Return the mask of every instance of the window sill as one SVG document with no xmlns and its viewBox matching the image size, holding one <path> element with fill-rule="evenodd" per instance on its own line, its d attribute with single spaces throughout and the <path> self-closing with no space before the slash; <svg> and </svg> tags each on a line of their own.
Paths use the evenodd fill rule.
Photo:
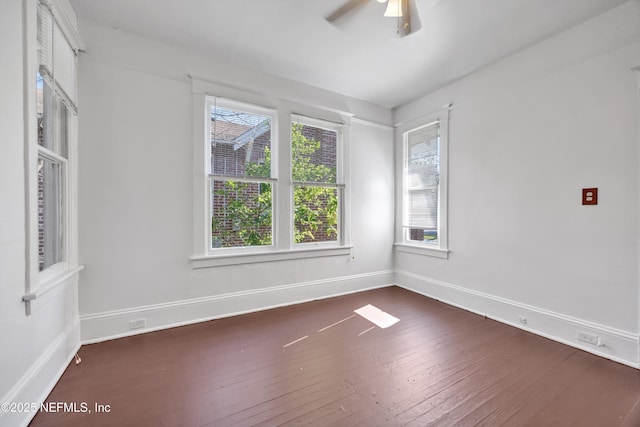
<svg viewBox="0 0 640 427">
<path fill-rule="evenodd" d="M 444 259 L 448 259 L 450 251 L 446 249 L 442 249 L 434 247 L 429 247 L 421 245 L 414 245 L 402 243 L 395 243 L 396 250 L 399 252 L 410 253 L 419 255 L 435 257 Z"/>
<path fill-rule="evenodd" d="M 23 301 L 30 301 L 41 297 L 57 287 L 61 284 L 66 282 L 69 278 L 80 272 L 85 266 L 78 266 L 76 267 L 67 269 L 51 277 L 47 277 L 47 279 L 39 283 L 37 288 L 23 295 Z"/>
<path fill-rule="evenodd" d="M 36 288 L 24 294 L 22 298 L 25 303 L 26 310 L 26 314 L 30 315 L 36 312 L 50 301 L 55 298 L 63 292 L 73 283 L 77 283 L 77 276 L 80 271 L 83 270 L 84 266 L 76 266 L 54 274 L 45 274 Z"/>
<path fill-rule="evenodd" d="M 290 260 L 321 257 L 340 256 L 350 255 L 352 246 L 317 247 L 309 249 L 283 250 L 264 252 L 244 253 L 217 255 L 195 256 L 191 258 L 192 266 L 193 269 L 255 263 L 269 262 Z"/>
</svg>

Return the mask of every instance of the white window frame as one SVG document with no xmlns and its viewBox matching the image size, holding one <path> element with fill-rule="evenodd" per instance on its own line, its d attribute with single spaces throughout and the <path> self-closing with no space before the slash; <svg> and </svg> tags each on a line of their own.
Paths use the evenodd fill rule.
<svg viewBox="0 0 640 427">
<path fill-rule="evenodd" d="M 396 213 L 397 223 L 395 247 L 397 251 L 448 259 L 449 252 L 448 241 L 448 185 L 449 121 L 449 108 L 399 126 L 396 130 L 396 136 L 398 141 L 397 148 L 396 178 L 399 185 Z M 439 122 L 439 150 L 440 170 L 438 196 L 438 236 L 437 243 L 427 241 L 421 242 L 409 239 L 409 230 L 406 226 L 408 215 L 408 139 L 409 133 L 430 125 Z"/>
<path fill-rule="evenodd" d="M 54 152 L 39 146 L 38 149 L 38 160 L 42 159 L 47 160 L 59 166 L 59 193 L 61 209 L 60 216 L 59 232 L 61 241 L 59 242 L 62 248 L 61 261 L 51 265 L 40 271 L 40 281 L 45 281 L 54 276 L 58 273 L 67 270 L 69 257 L 69 240 L 68 236 L 70 227 L 68 222 L 69 218 L 68 207 L 69 180 L 68 175 L 68 159 L 59 155 Z M 39 259 L 38 261 L 38 270 L 39 268 Z"/>
<path fill-rule="evenodd" d="M 237 111 L 269 117 L 271 121 L 270 137 L 271 165 L 270 177 L 263 178 L 243 177 L 220 174 L 212 174 L 211 165 L 212 160 L 210 138 L 208 138 L 208 151 L 209 156 L 206 167 L 207 168 L 206 187 L 209 224 L 213 213 L 211 180 L 215 179 L 225 181 L 265 183 L 271 184 L 272 188 L 272 245 L 244 246 L 221 248 L 213 248 L 213 237 L 211 231 L 207 233 L 209 240 L 208 247 L 211 254 L 227 255 L 241 253 L 272 252 L 277 245 L 277 210 L 276 206 L 277 194 L 278 149 L 277 138 L 278 133 L 277 122 L 277 111 L 273 109 L 262 107 L 256 105 L 218 97 L 206 96 L 206 108 L 209 113 L 212 108 L 219 107 L 232 109 Z"/>
<path fill-rule="evenodd" d="M 348 113 L 306 105 L 279 98 L 275 95 L 267 95 L 227 86 L 190 76 L 192 80 L 193 144 L 193 239 L 191 262 L 193 269 L 264 262 L 333 256 L 349 256 L 351 252 L 349 218 L 349 144 L 349 123 L 352 116 Z M 245 106 L 250 105 L 261 111 L 274 111 L 276 117 L 272 124 L 273 132 L 271 147 L 278 154 L 276 159 L 272 153 L 273 204 L 273 245 L 230 248 L 211 248 L 211 221 L 210 210 L 211 202 L 208 182 L 210 169 L 209 120 L 209 103 L 211 97 Z M 334 122 L 341 130 L 342 156 L 343 183 L 345 187 L 342 214 L 341 238 L 338 242 L 302 244 L 293 244 L 293 182 L 291 178 L 291 138 L 290 125 L 293 116 L 317 117 L 325 125 Z"/>
<path fill-rule="evenodd" d="M 22 298 L 25 303 L 26 314 L 30 315 L 73 282 L 82 267 L 78 265 L 77 246 L 77 149 L 78 137 L 77 132 L 78 120 L 76 112 L 75 86 L 77 77 L 76 70 L 66 68 L 77 65 L 77 53 L 85 48 L 77 30 L 74 12 L 67 0 L 32 0 L 25 2 L 24 14 L 25 68 L 24 106 L 25 118 L 25 184 L 27 189 L 25 206 L 26 234 L 26 276 L 25 293 Z M 67 72 L 61 74 L 65 82 L 57 82 L 54 69 L 51 91 L 55 93 L 57 98 L 67 106 L 66 121 L 67 152 L 65 157 L 38 144 L 36 89 L 36 77 L 40 67 L 42 49 L 38 41 L 38 16 L 42 13 L 49 13 L 48 18 L 57 33 L 53 34 L 54 42 L 69 43 L 70 49 L 58 49 L 59 58 L 54 47 L 47 58 L 49 66 L 63 66 Z M 38 191 L 38 161 L 41 157 L 60 165 L 61 220 L 62 260 L 39 272 Z M 56 102 L 52 102 L 53 121 L 59 125 L 60 115 L 57 111 Z M 53 135 L 58 131 L 54 123 Z"/>
<path fill-rule="evenodd" d="M 336 183 L 320 183 L 300 181 L 294 181 L 292 176 L 290 189 L 292 212 L 291 231 L 295 234 L 294 226 L 293 201 L 295 186 L 328 187 L 337 189 L 338 201 L 338 234 L 336 240 L 321 242 L 309 242 L 297 243 L 293 242 L 295 248 L 309 248 L 330 247 L 345 246 L 345 199 L 346 187 L 344 173 L 344 148 L 343 135 L 344 126 L 339 124 L 295 114 L 290 122 L 289 133 L 294 123 L 305 125 L 328 130 L 336 132 Z M 294 161 L 290 155 L 291 162 Z"/>
</svg>

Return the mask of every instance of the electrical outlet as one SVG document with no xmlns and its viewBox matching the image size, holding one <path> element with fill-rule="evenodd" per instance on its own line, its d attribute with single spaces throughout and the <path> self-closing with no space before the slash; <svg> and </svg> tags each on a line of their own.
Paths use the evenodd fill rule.
<svg viewBox="0 0 640 427">
<path fill-rule="evenodd" d="M 599 339 L 597 335 L 591 334 L 584 332 L 578 331 L 577 334 L 577 339 L 580 341 L 586 342 L 590 344 L 597 345 L 599 344 Z"/>
<path fill-rule="evenodd" d="M 147 326 L 147 321 L 144 317 L 143 319 L 139 319 L 133 320 L 129 322 L 129 328 L 132 329 L 136 329 L 143 328 Z"/>
<path fill-rule="evenodd" d="M 582 191 L 582 205 L 597 205 L 598 203 L 598 188 L 583 188 Z"/>
</svg>

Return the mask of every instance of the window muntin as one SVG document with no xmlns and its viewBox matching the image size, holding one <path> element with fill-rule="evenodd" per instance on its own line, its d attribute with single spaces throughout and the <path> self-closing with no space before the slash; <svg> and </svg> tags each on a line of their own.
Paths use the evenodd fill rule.
<svg viewBox="0 0 640 427">
<path fill-rule="evenodd" d="M 405 153 L 404 177 L 405 189 L 404 193 L 403 236 L 404 241 L 439 246 L 441 229 L 440 219 L 441 181 L 441 154 L 440 121 L 432 123 L 409 131 L 404 133 Z"/>
<path fill-rule="evenodd" d="M 273 123 L 275 115 L 273 111 L 249 105 L 211 97 L 208 103 L 210 154 L 208 187 L 210 196 L 210 249 L 216 249 L 263 246 L 274 246 L 274 227 L 273 204 L 275 166 L 272 160 Z"/>
<path fill-rule="evenodd" d="M 294 243 L 336 243 L 340 241 L 340 235 L 342 212 L 342 205 L 340 201 L 343 197 L 344 186 L 341 182 L 341 175 L 339 154 L 340 148 L 340 130 L 331 124 L 299 117 L 297 121 L 291 124 L 291 160 L 293 187 L 293 207 Z"/>
</svg>

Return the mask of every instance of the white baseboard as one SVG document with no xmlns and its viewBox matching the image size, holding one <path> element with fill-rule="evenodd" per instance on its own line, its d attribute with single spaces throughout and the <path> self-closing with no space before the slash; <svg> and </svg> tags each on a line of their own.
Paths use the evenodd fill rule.
<svg viewBox="0 0 640 427">
<path fill-rule="evenodd" d="M 289 305 L 390 286 L 393 282 L 393 270 L 375 272 L 279 286 L 172 302 L 163 304 L 144 306 L 80 316 L 81 326 L 81 339 L 83 344 L 87 344 L 195 323 Z M 128 322 L 145 318 L 147 327 L 131 330 Z"/>
<path fill-rule="evenodd" d="M 396 285 L 403 288 L 469 311 L 565 344 L 635 368 L 639 368 L 640 346 L 639 335 L 592 322 L 487 294 L 403 271 L 395 270 Z M 602 340 L 603 346 L 594 345 L 577 340 L 577 331 L 596 335 Z M 526 324 L 520 323 L 520 317 L 526 318 Z"/>
<path fill-rule="evenodd" d="M 34 404 L 38 406 L 45 400 L 64 372 L 71 360 L 80 348 L 80 324 L 77 319 L 65 329 L 49 346 L 21 378 L 3 398 L 0 402 L 9 402 L 19 404 Z M 0 411 L 0 426 L 27 426 L 37 412 L 8 412 L 4 413 Z"/>
<path fill-rule="evenodd" d="M 501 322 L 635 368 L 640 368 L 640 336 L 633 333 L 480 292 L 403 271 L 384 271 L 327 279 L 179 301 L 162 304 L 144 306 L 80 316 L 82 344 L 87 344 L 226 317 L 379 288 L 395 284 L 400 287 Z M 603 347 L 576 340 L 578 331 L 596 335 L 603 341 Z M 131 330 L 128 322 L 145 318 L 147 327 Z M 524 325 L 519 322 L 520 317 L 525 317 L 528 322 Z"/>
</svg>

